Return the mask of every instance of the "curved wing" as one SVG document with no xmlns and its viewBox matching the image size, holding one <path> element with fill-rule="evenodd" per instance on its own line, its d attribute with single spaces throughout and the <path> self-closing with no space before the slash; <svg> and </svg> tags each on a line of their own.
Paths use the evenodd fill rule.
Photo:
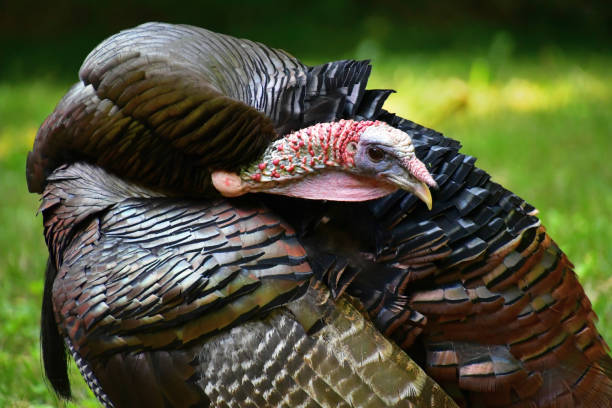
<svg viewBox="0 0 612 408">
<path fill-rule="evenodd" d="M 287 53 L 247 40 L 238 39 L 196 27 L 158 23 L 149 23 L 119 33 L 105 40 L 90 53 L 81 67 L 78 83 L 73 86 L 40 128 L 27 162 L 27 178 L 29 191 L 41 193 L 50 173 L 61 164 L 83 161 L 98 165 L 135 183 L 182 196 L 212 195 L 214 191 L 210 185 L 209 168 L 233 170 L 251 161 L 280 133 L 295 129 L 304 124 L 333 120 L 353 113 L 364 88 L 370 69 L 368 62 L 342 61 L 309 69 Z"/>
<path fill-rule="evenodd" d="M 299 289 L 313 276 L 305 256 L 291 228 L 263 209 L 248 203 L 208 202 L 171 199 L 137 188 L 95 167 L 83 164 L 59 168 L 49 179 L 49 185 L 43 195 L 43 211 L 47 241 L 55 256 L 58 272 L 53 285 L 54 308 L 58 322 L 82 357 L 89 359 L 105 354 L 140 348 L 158 349 L 174 345 L 180 347 L 283 303 L 300 294 Z"/>
</svg>

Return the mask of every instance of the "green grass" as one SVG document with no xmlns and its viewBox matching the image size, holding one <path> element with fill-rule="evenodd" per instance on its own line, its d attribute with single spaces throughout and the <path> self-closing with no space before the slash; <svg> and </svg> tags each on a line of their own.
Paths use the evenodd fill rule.
<svg viewBox="0 0 612 408">
<path fill-rule="evenodd" d="M 433 127 L 462 142 L 466 153 L 478 157 L 478 165 L 493 174 L 493 178 L 537 207 L 550 234 L 569 255 L 600 317 L 599 327 L 607 341 L 612 343 L 612 308 L 606 295 L 612 291 L 612 181 L 612 122 L 609 115 L 612 110 L 612 57 L 604 55 L 563 54 L 558 48 L 548 48 L 529 56 L 513 57 L 512 45 L 504 35 L 498 35 L 484 52 L 434 52 L 406 55 L 388 55 L 372 41 L 361 43 L 354 56 L 374 56 L 371 87 L 395 88 L 398 92 L 389 101 L 388 108 L 422 124 Z M 3 290 L 0 307 L 0 407 L 44 407 L 61 405 L 47 388 L 41 373 L 38 332 L 42 280 L 46 251 L 42 236 L 41 217 L 35 217 L 39 197 L 27 193 L 24 174 L 25 158 L 38 127 L 70 85 L 49 80 L 13 82 L 0 80 L 0 262 L 0 278 Z M 73 368 L 72 376 L 78 406 L 98 406 Z"/>
<path fill-rule="evenodd" d="M 42 218 L 36 215 L 39 197 L 28 193 L 24 173 L 26 154 L 33 141 L 37 128 L 65 92 L 68 84 L 59 84 L 43 82 L 12 84 L 0 81 L 0 190 L 2 194 L 0 201 L 0 279 L 4 293 L 0 300 L 0 379 L 0 407 L 57 407 L 58 403 L 43 380 L 38 337 L 38 330 L 46 251 L 42 231 Z M 75 395 L 79 406 L 98 406 L 74 368 L 71 374 L 75 384 Z"/>
</svg>

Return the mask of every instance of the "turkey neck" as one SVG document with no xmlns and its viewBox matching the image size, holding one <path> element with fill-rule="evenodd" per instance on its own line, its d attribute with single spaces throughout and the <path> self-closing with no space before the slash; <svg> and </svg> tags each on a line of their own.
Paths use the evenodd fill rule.
<svg viewBox="0 0 612 408">
<path fill-rule="evenodd" d="M 283 182 L 298 175 L 307 175 L 323 169 L 350 169 L 354 167 L 354 156 L 361 133 L 370 126 L 383 124 L 379 121 L 365 121 L 341 120 L 337 122 L 320 123 L 291 133 L 276 141 L 267 148 L 259 159 L 241 171 L 240 176 L 244 182 L 249 183 Z"/>
</svg>

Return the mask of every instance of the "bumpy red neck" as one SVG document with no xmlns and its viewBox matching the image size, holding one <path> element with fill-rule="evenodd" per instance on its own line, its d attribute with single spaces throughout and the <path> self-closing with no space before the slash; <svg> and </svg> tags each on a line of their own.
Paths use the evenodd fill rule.
<svg viewBox="0 0 612 408">
<path fill-rule="evenodd" d="M 317 124 L 294 132 L 274 142 L 265 152 L 261 161 L 250 166 L 242 171 L 240 176 L 246 182 L 282 181 L 300 175 L 305 175 L 324 168 L 350 168 L 354 166 L 354 157 L 360 136 L 364 130 L 371 126 L 383 124 L 379 121 L 363 121 L 341 120 L 337 122 Z"/>
</svg>

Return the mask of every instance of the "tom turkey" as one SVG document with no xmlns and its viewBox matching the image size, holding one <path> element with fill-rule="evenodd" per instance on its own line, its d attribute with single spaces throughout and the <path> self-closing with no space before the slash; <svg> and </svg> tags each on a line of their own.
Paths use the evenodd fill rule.
<svg viewBox="0 0 612 408">
<path fill-rule="evenodd" d="M 347 60 L 309 67 L 282 51 L 194 27 L 151 23 L 118 33 L 95 48 L 85 60 L 76 83 L 40 128 L 26 165 L 29 191 L 42 194 L 41 210 L 49 253 L 42 312 L 41 335 L 46 376 L 60 397 L 71 396 L 66 370 L 68 352 L 104 407 L 229 406 L 590 407 L 612 407 L 612 366 L 607 347 L 594 326 L 595 316 L 567 258 L 546 233 L 532 206 L 491 180 L 472 158 L 459 153 L 459 143 L 382 109 L 389 90 L 366 90 L 369 62 Z"/>
</svg>

